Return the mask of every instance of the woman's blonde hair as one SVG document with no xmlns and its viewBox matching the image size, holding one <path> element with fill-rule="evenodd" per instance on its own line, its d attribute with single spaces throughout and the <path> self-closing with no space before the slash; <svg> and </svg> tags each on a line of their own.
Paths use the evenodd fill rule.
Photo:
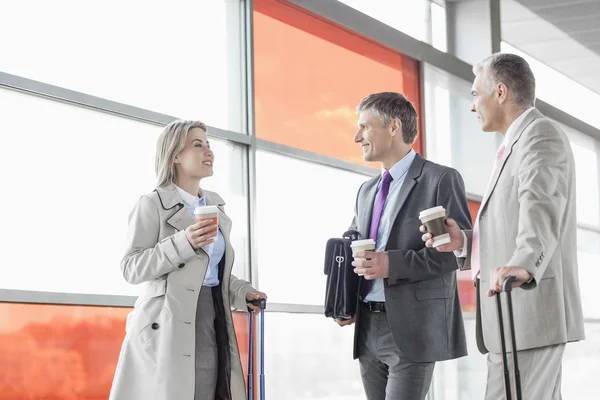
<svg viewBox="0 0 600 400">
<path fill-rule="evenodd" d="M 203 123 L 199 121 L 185 120 L 176 120 L 165 127 L 158 139 L 155 160 L 155 171 L 157 179 L 157 187 L 162 187 L 176 182 L 176 172 L 174 162 L 175 156 L 184 149 L 188 132 L 193 128 L 199 128 L 207 132 L 207 126 Z"/>
</svg>

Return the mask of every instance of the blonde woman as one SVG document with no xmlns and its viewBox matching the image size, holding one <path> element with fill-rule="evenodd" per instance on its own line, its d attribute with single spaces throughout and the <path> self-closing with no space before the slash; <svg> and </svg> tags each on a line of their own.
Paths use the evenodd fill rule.
<svg viewBox="0 0 600 400">
<path fill-rule="evenodd" d="M 165 127 L 158 140 L 155 167 L 159 185 L 152 193 L 142 196 L 130 215 L 127 249 L 121 264 L 122 273 L 128 283 L 145 285 L 144 293 L 136 302 L 134 310 L 127 318 L 125 339 L 121 351 L 110 396 L 110 400 L 244 400 L 246 396 L 243 373 L 230 309 L 246 310 L 247 301 L 266 297 L 266 295 L 253 289 L 250 284 L 231 275 L 234 253 L 230 241 L 231 221 L 224 211 L 224 201 L 218 194 L 200 189 L 200 180 L 213 175 L 214 154 L 210 148 L 205 124 L 197 121 L 176 121 Z M 195 203 L 203 205 L 217 205 L 219 209 L 219 227 L 211 226 L 204 222 L 196 223 L 192 214 Z M 213 239 L 215 230 L 219 230 L 217 238 Z"/>
</svg>

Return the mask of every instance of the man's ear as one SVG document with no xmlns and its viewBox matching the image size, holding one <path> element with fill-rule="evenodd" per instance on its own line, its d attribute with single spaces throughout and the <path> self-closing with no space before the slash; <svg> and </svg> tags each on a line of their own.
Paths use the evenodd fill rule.
<svg viewBox="0 0 600 400">
<path fill-rule="evenodd" d="M 500 83 L 496 86 L 495 91 L 495 96 L 500 104 L 502 104 L 507 100 L 508 96 L 508 90 L 507 86 L 503 83 Z"/>
<path fill-rule="evenodd" d="M 399 118 L 394 118 L 390 123 L 391 127 L 391 131 L 392 137 L 395 137 L 399 135 L 402 136 L 402 123 Z"/>
</svg>

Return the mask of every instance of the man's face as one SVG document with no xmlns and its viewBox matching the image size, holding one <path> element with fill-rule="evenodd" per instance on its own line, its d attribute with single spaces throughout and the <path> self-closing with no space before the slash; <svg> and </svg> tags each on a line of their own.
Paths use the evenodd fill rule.
<svg viewBox="0 0 600 400">
<path fill-rule="evenodd" d="M 393 123 L 389 123 L 387 127 L 383 127 L 383 121 L 369 109 L 364 111 L 360 112 L 358 122 L 358 129 L 354 137 L 354 142 L 360 144 L 363 152 L 364 161 L 373 162 L 377 161 L 381 162 L 385 159 L 392 145 L 392 141 L 394 136 L 392 132 Z"/>
<path fill-rule="evenodd" d="M 472 88 L 471 93 L 473 97 L 473 101 L 471 111 L 476 113 L 483 131 L 490 132 L 497 131 L 499 128 L 499 122 L 501 118 L 500 113 L 500 106 L 497 94 L 497 88 L 493 88 L 493 91 L 487 81 L 487 74 L 485 70 L 476 75 Z"/>
</svg>

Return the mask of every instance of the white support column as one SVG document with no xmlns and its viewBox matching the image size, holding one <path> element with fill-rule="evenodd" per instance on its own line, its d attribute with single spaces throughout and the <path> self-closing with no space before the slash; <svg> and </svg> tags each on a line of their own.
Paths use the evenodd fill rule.
<svg viewBox="0 0 600 400">
<path fill-rule="evenodd" d="M 474 64 L 493 53 L 500 51 L 501 36 L 500 17 L 500 0 L 447 0 L 446 7 L 448 38 L 448 52 L 460 59 L 470 64 Z"/>
</svg>

